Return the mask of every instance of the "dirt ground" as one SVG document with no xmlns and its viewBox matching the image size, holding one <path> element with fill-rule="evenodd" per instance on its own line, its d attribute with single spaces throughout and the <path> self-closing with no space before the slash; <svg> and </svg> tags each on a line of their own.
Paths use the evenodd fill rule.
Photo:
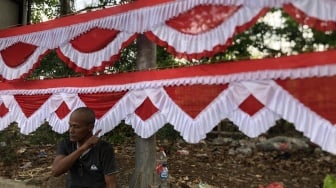
<svg viewBox="0 0 336 188">
<path fill-rule="evenodd" d="M 180 187 L 184 188 L 195 187 L 203 187 L 234 188 L 258 188 L 259 185 L 264 185 L 274 182 L 282 182 L 286 188 L 321 188 L 322 186 L 324 177 L 328 174 L 336 174 L 336 157 L 328 153 L 321 151 L 319 147 L 314 147 L 306 151 L 288 152 L 270 151 L 272 152 L 259 151 L 255 149 L 254 144 L 259 142 L 260 138 L 248 138 L 241 134 L 235 134 L 235 136 L 208 136 L 208 138 L 197 144 L 189 144 L 182 141 L 171 142 L 163 140 L 158 140 L 158 147 L 165 147 L 168 157 L 168 166 L 170 174 L 169 180 L 173 187 Z M 9 165 L 4 163 L 0 163 L 0 176 L 12 179 L 25 181 L 29 184 L 34 184 L 40 187 L 64 187 L 64 177 L 58 178 L 51 178 L 50 173 L 51 163 L 55 153 L 55 146 L 51 145 L 45 146 L 27 146 L 18 152 L 19 158 L 19 162 Z M 118 180 L 120 187 L 128 187 L 128 181 L 134 169 L 134 164 L 135 148 L 134 139 L 130 137 L 129 141 L 119 145 L 115 145 L 116 156 L 120 169 Z M 244 144 L 249 146 L 247 152 L 238 152 L 238 148 Z"/>
</svg>

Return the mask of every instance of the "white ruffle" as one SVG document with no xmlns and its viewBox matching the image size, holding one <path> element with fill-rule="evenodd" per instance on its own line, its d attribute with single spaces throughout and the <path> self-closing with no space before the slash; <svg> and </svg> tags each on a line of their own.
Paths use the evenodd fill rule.
<svg viewBox="0 0 336 188">
<path fill-rule="evenodd" d="M 14 36 L 0 38 L 0 51 L 10 46 L 19 41 L 39 46 L 43 46 L 44 48 L 53 49 L 58 47 L 62 44 L 68 43 L 71 40 L 95 27 L 120 30 L 121 32 L 132 33 L 141 33 L 152 30 L 158 26 L 164 24 L 166 20 L 176 17 L 177 15 L 190 9 L 198 5 L 204 4 L 231 5 L 242 5 L 251 8 L 255 8 L 259 9 L 267 7 L 280 7 L 284 4 L 289 3 L 295 4 L 298 8 L 303 7 L 302 9 L 307 9 L 307 2 L 312 3 L 316 6 L 326 7 L 330 5 L 331 2 L 327 0 L 320 0 L 316 3 L 309 0 L 255 0 L 252 2 L 249 0 L 195 0 L 192 1 L 188 0 L 182 0 L 155 5 L 157 6 L 146 7 L 114 15 L 93 19 L 88 21 L 59 28 L 55 28 L 41 31 Z M 319 15 L 314 15 L 318 18 L 319 18 Z"/>
<path fill-rule="evenodd" d="M 263 101 L 267 107 L 268 108 L 275 113 L 279 114 L 282 118 L 287 120 L 295 125 L 296 129 L 302 132 L 306 136 L 313 142 L 321 146 L 323 150 L 336 154 L 336 142 L 335 131 L 336 127 L 328 121 L 309 109 L 309 108 L 305 106 L 296 99 L 289 94 L 286 90 L 279 86 L 275 83 L 273 83 L 274 89 L 270 93 L 268 99 Z"/>
<path fill-rule="evenodd" d="M 308 0 L 298 0 L 290 2 L 294 5 L 294 6 L 302 11 L 307 15 L 324 21 L 336 21 L 336 13 L 335 9 L 336 5 L 336 1 L 330 0 L 320 0 L 316 1 Z"/>
<path fill-rule="evenodd" d="M 0 53 L 0 75 L 4 78 L 8 80 L 11 80 L 19 78 L 24 74 L 29 72 L 34 66 L 38 61 L 40 56 L 45 53 L 48 49 L 46 49 L 42 47 L 37 47 L 33 53 L 25 62 L 18 66 L 14 68 L 7 66 L 2 57 Z"/>
<path fill-rule="evenodd" d="M 85 22 L 62 27 L 14 36 L 0 38 L 0 50 L 3 50 L 18 42 L 26 43 L 38 46 L 38 48 L 29 60 L 19 67 L 11 69 L 6 66 L 2 59 L 0 59 L 0 66 L 1 74 L 4 78 L 9 80 L 19 78 L 22 74 L 27 73 L 42 54 L 48 49 L 55 49 L 60 47 L 64 55 L 69 57 L 76 65 L 85 69 L 89 69 L 96 66 L 100 66 L 102 61 L 106 61 L 121 49 L 121 44 L 127 40 L 133 33 L 143 33 L 147 31 L 152 31 L 155 35 L 181 53 L 200 53 L 206 50 L 212 50 L 214 46 L 226 43 L 228 39 L 233 35 L 236 27 L 245 23 L 255 16 L 263 7 L 280 7 L 286 3 L 292 3 L 307 14 L 322 20 L 336 20 L 336 13 L 333 8 L 336 3 L 329 0 L 321 0 L 317 1 L 305 0 L 255 0 L 252 2 L 249 0 L 240 0 L 236 1 L 230 0 L 195 0 L 191 1 L 185 0 L 181 0 L 133 10 L 100 18 L 89 20 Z M 200 35 L 191 36 L 180 33 L 164 25 L 166 21 L 177 16 L 181 13 L 185 12 L 198 5 L 202 4 L 233 5 L 244 5 L 234 15 L 220 26 L 215 29 Z M 71 47 L 70 40 L 94 28 L 116 29 L 120 31 L 120 38 L 117 37 L 117 41 L 113 42 L 106 48 L 98 52 L 88 53 L 80 53 Z"/>
<path fill-rule="evenodd" d="M 123 96 L 107 113 L 97 120 L 95 131 L 102 129 L 100 136 L 112 130 L 119 124 L 121 120 L 125 119 L 127 124 L 131 124 L 136 133 L 143 138 L 147 138 L 151 136 L 167 123 L 171 123 L 174 127 L 188 143 L 196 143 L 205 138 L 208 133 L 223 119 L 228 118 L 236 124 L 242 132 L 251 137 L 255 137 L 267 131 L 270 127 L 274 126 L 276 120 L 283 118 L 294 124 L 296 128 L 315 143 L 321 146 L 323 150 L 336 154 L 336 149 L 335 128 L 328 120 L 324 119 L 294 98 L 285 90 L 275 82 L 271 80 L 265 81 L 247 81 L 232 83 L 198 114 L 196 118 L 192 118 L 185 112 L 173 101 L 162 87 L 142 90 L 136 90 L 130 91 Z M 4 117 L 0 119 L 2 123 L 17 121 L 22 133 L 28 134 L 34 131 L 47 119 L 54 130 L 60 133 L 67 131 L 69 114 L 61 120 L 55 113 L 58 107 L 64 102 L 68 105 L 69 109 L 73 109 L 86 105 L 77 94 L 69 93 L 55 93 L 38 109 L 28 119 L 24 114 L 13 96 L 7 95 L 0 95 L 3 102 L 9 110 L 9 113 Z M 251 117 L 239 108 L 240 104 L 250 96 L 251 94 L 265 106 L 257 112 Z M 136 109 L 147 99 L 145 98 L 149 98 L 158 111 L 145 121 L 141 120 L 135 113 Z M 7 128 L 2 126 L 1 129 Z"/>
<path fill-rule="evenodd" d="M 228 39 L 232 38 L 234 34 L 237 27 L 243 25 L 251 20 L 261 12 L 262 8 L 255 8 L 243 7 L 239 9 L 233 15 L 220 25 L 214 29 L 208 31 L 201 34 L 194 35 L 190 35 L 182 33 L 164 24 L 153 29 L 152 33 L 161 40 L 167 42 L 169 46 L 172 46 L 177 52 L 182 53 L 190 54 L 197 53 L 201 53 L 205 51 L 212 51 L 215 46 L 219 45 L 223 45 L 227 43 Z"/>
<path fill-rule="evenodd" d="M 153 114 L 150 118 L 145 121 L 143 121 L 140 117 L 135 114 L 131 114 L 125 118 L 125 123 L 131 125 L 134 130 L 134 132 L 142 138 L 148 138 L 156 133 L 159 129 L 163 127 L 167 122 L 166 118 L 164 116 L 157 112 L 158 113 Z"/>
<path fill-rule="evenodd" d="M 8 127 L 8 125 L 12 122 L 13 122 L 14 117 L 13 119 L 12 114 L 14 113 L 11 113 L 10 111 L 2 117 L 0 117 L 0 131 L 3 130 Z M 12 96 L 7 95 L 3 95 L 1 96 L 0 94 L 0 105 L 2 104 L 9 110 L 11 109 L 12 103 L 11 105 L 12 101 Z"/>
<path fill-rule="evenodd" d="M 125 42 L 135 34 L 133 33 L 127 33 L 123 32 L 125 33 L 119 33 L 116 38 L 107 45 L 107 46 L 100 50 L 95 52 L 89 53 L 85 53 L 79 52 L 79 51 L 72 47 L 71 43 L 66 43 L 64 46 L 60 47 L 61 52 L 79 67 L 88 70 L 92 69 L 92 68 L 101 66 L 104 61 L 109 61 L 112 56 L 119 54 L 121 48 L 122 49 L 123 42 Z"/>
<path fill-rule="evenodd" d="M 79 107 L 85 106 L 85 102 L 84 104 L 80 99 L 77 94 L 67 93 L 54 93 L 50 98 L 50 108 L 49 110 L 50 116 L 46 119 L 49 123 L 54 131 L 60 133 L 64 133 L 68 130 L 69 126 L 68 121 L 69 123 L 70 113 L 66 115 L 63 119 L 61 119 L 57 116 L 56 111 L 63 102 L 67 105 L 70 111 Z"/>
<path fill-rule="evenodd" d="M 267 108 L 266 106 L 258 111 L 252 117 L 248 114 L 240 109 L 238 106 L 242 103 L 252 94 L 257 100 L 265 105 L 264 100 L 268 99 L 273 89 L 271 84 L 267 81 L 261 81 L 257 82 L 249 81 L 244 81 L 246 82 L 231 83 L 228 91 L 230 98 L 229 100 L 233 102 L 237 107 L 230 115 L 229 113 L 228 118 L 238 126 L 241 131 L 250 137 L 256 137 L 261 134 L 267 131 L 270 127 L 274 126 L 276 120 L 280 119 L 280 116 Z"/>
<path fill-rule="evenodd" d="M 31 115 L 30 117 L 26 117 L 25 115 L 18 104 L 14 106 L 14 112 L 17 112 L 17 121 L 20 128 L 20 132 L 24 134 L 28 134 L 35 131 L 40 125 L 42 125 L 49 116 L 51 111 L 50 110 L 51 102 L 50 98 L 43 104 L 42 104 L 40 108 L 32 114 Z"/>
<path fill-rule="evenodd" d="M 187 114 L 176 104 L 174 102 L 165 91 L 163 88 L 156 90 L 156 95 L 151 97 L 153 104 L 159 109 L 161 114 L 167 118 L 167 122 L 173 125 L 176 130 L 180 132 L 181 136 L 188 142 L 193 143 L 197 143 L 202 139 L 206 137 L 206 133 L 210 132 L 220 121 L 226 117 L 225 114 L 227 114 L 227 110 L 232 108 L 229 101 L 224 99 L 227 97 L 223 94 L 220 94 L 218 98 L 211 103 L 211 107 L 206 107 L 194 120 Z"/>
<path fill-rule="evenodd" d="M 97 121 L 94 131 L 101 129 L 101 131 L 99 135 L 100 136 L 110 131 L 116 127 L 121 121 L 121 120 L 126 119 L 128 115 L 134 113 L 137 107 L 141 105 L 141 103 L 145 100 L 146 94 L 140 91 L 130 91 L 123 96 L 107 113 L 98 120 Z"/>
<path fill-rule="evenodd" d="M 254 0 L 253 3 L 249 0 L 241 0 L 237 1 L 227 0 L 182 0 L 159 4 L 155 6 L 146 7 L 133 10 L 100 18 L 93 19 L 79 24 L 73 24 L 68 26 L 19 35 L 15 36 L 0 38 L 0 51 L 11 45 L 19 41 L 47 48 L 53 49 L 73 39 L 77 36 L 88 31 L 93 28 L 98 27 L 98 28 L 115 29 L 123 32 L 132 33 L 142 33 L 151 30 L 157 26 L 165 23 L 165 21 L 176 16 L 181 13 L 186 11 L 198 5 L 205 4 L 234 5 L 244 5 L 250 7 L 256 7 L 260 8 L 269 7 L 280 7 L 282 4 L 295 1 L 296 0 L 271 0 L 267 1 L 263 0 Z M 318 1 L 321 3 L 324 1 Z"/>
<path fill-rule="evenodd" d="M 336 76 L 336 65 L 332 64 L 330 65 L 315 66 L 309 67 L 299 68 L 293 69 L 271 70 L 255 71 L 240 73 L 220 75 L 212 75 L 209 71 L 209 75 L 203 76 L 184 77 L 180 78 L 174 78 L 170 79 L 145 81 L 112 85 L 103 85 L 87 87 L 62 87 L 43 89 L 34 89 L 26 90 L 22 89 L 12 90 L 0 90 L 0 95 L 14 95 L 18 94 L 27 95 L 46 94 L 53 93 L 88 93 L 111 92 L 116 91 L 139 90 L 164 87 L 167 86 L 173 86 L 188 85 L 201 84 L 208 85 L 221 84 L 251 80 L 255 81 L 264 80 L 289 79 L 308 78 L 315 77 Z"/>
</svg>

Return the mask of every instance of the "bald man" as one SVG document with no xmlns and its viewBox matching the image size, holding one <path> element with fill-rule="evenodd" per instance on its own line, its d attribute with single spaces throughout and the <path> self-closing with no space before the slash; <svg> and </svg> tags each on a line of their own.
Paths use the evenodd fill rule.
<svg viewBox="0 0 336 188">
<path fill-rule="evenodd" d="M 111 144 L 101 140 L 98 137 L 100 130 L 94 134 L 92 132 L 95 122 L 95 115 L 93 111 L 86 107 L 80 107 L 73 111 L 70 116 L 69 123 L 69 138 L 61 141 L 58 147 L 55 158 L 52 165 L 52 175 L 56 177 L 67 172 L 67 179 L 66 188 L 116 188 L 116 174 L 117 172 L 114 150 Z"/>
</svg>

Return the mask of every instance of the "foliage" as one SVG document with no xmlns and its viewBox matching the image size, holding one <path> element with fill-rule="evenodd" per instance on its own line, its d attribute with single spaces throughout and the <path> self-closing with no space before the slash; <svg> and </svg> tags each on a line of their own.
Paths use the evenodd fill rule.
<svg viewBox="0 0 336 188">
<path fill-rule="evenodd" d="M 336 188 L 336 176 L 332 175 L 330 175 L 328 174 L 325 178 L 323 184 L 323 188 Z"/>
<path fill-rule="evenodd" d="M 272 136 L 280 136 L 285 134 L 285 135 L 289 136 L 298 137 L 302 137 L 304 136 L 302 132 L 297 131 L 294 124 L 284 119 L 278 119 L 280 120 L 276 121 L 275 125 L 268 130 L 268 135 Z"/>
<path fill-rule="evenodd" d="M 180 132 L 176 131 L 172 125 L 168 123 L 169 124 L 163 125 L 165 126 L 161 128 L 157 133 L 157 135 L 158 139 L 163 140 L 165 139 L 169 141 L 173 142 L 178 139 L 181 138 L 182 138 L 179 133 Z"/>
<path fill-rule="evenodd" d="M 32 23 L 36 23 L 41 22 L 47 19 L 52 19 L 59 16 L 60 8 L 59 4 L 59 0 L 34 0 L 32 1 L 31 10 L 31 21 Z"/>
<path fill-rule="evenodd" d="M 120 72 L 131 71 L 135 71 L 136 69 L 136 46 L 134 41 L 132 44 L 121 50 L 120 56 L 118 60 L 112 65 L 107 66 L 104 72 L 101 72 L 101 74 L 120 73 Z"/>
<path fill-rule="evenodd" d="M 66 134 L 59 134 L 52 130 L 49 124 L 45 123 L 41 126 L 34 132 L 28 135 L 25 135 L 21 133 L 17 123 L 13 122 L 7 128 L 0 132 L 0 161 L 9 164 L 17 162 L 18 156 L 20 152 L 21 147 L 36 145 L 34 146 L 50 145 L 54 145 L 62 139 L 66 137 Z"/>
<path fill-rule="evenodd" d="M 42 59 L 39 67 L 35 68 L 31 75 L 30 74 L 29 79 L 36 79 L 64 77 L 77 76 L 82 75 L 79 73 L 77 73 L 73 70 L 68 67 L 57 55 L 55 51 L 52 51 L 49 53 Z"/>
<path fill-rule="evenodd" d="M 131 2 L 134 0 L 99 0 L 95 5 L 93 2 L 89 5 L 88 5 L 84 8 L 81 10 L 77 10 L 77 12 L 81 12 L 89 10 L 98 9 L 104 9 L 102 8 L 113 6 L 122 4 L 126 4 Z"/>
<path fill-rule="evenodd" d="M 60 134 L 54 131 L 50 125 L 49 126 L 48 122 L 46 122 L 40 126 L 37 130 L 27 136 L 27 140 L 30 144 L 35 145 L 53 145 L 63 139 L 67 137 L 68 133 Z"/>
<path fill-rule="evenodd" d="M 134 138 L 135 134 L 134 131 L 130 125 L 125 124 L 125 123 L 123 120 L 118 126 L 111 131 L 102 136 L 102 139 L 108 142 L 115 144 L 121 144 L 127 142 L 129 138 Z"/>
<path fill-rule="evenodd" d="M 296 54 L 306 52 L 336 48 L 336 32 L 323 32 L 315 30 L 303 25 L 301 25 L 286 13 L 280 9 L 272 9 L 265 17 L 260 19 L 254 26 L 247 30 L 234 36 L 233 44 L 230 46 L 223 52 L 217 54 L 211 58 L 204 58 L 201 62 L 219 62 L 253 58 L 278 57 L 280 56 Z M 275 26 L 268 22 L 263 18 L 273 14 L 280 14 L 281 22 L 282 24 Z M 318 47 L 322 47 L 322 49 Z"/>
<path fill-rule="evenodd" d="M 172 54 L 168 53 L 164 47 L 158 46 L 157 49 L 157 64 L 159 69 L 169 68 L 178 67 L 185 64 L 181 64 L 181 62 L 177 61 Z"/>
<path fill-rule="evenodd" d="M 0 156 L 1 154 L 0 161 L 2 162 L 10 164 L 16 162 L 17 160 L 17 152 L 19 148 L 25 140 L 26 136 L 20 133 L 17 123 L 13 122 L 7 128 L 2 131 L 0 131 Z"/>
</svg>

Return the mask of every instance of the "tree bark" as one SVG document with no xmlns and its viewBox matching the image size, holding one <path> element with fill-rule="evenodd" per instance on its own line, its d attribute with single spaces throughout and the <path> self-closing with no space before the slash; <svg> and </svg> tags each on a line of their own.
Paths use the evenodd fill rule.
<svg viewBox="0 0 336 188">
<path fill-rule="evenodd" d="M 145 139 L 137 136 L 136 141 L 135 166 L 135 170 L 131 178 L 129 185 L 130 188 L 148 188 L 152 186 L 158 184 L 158 176 L 155 171 L 156 163 L 156 136 L 154 135 L 149 138 Z M 156 45 L 150 41 L 143 35 L 139 35 L 137 42 L 137 55 L 136 64 L 138 69 L 141 70 L 153 68 L 156 68 Z"/>
<path fill-rule="evenodd" d="M 157 68 L 156 57 L 156 44 L 150 41 L 143 35 L 139 35 L 139 36 L 137 39 L 137 50 L 136 65 L 138 70 L 143 70 L 148 69 Z"/>
<path fill-rule="evenodd" d="M 71 10 L 70 0 L 60 0 L 60 14 L 61 16 L 65 16 L 73 12 Z"/>
</svg>

